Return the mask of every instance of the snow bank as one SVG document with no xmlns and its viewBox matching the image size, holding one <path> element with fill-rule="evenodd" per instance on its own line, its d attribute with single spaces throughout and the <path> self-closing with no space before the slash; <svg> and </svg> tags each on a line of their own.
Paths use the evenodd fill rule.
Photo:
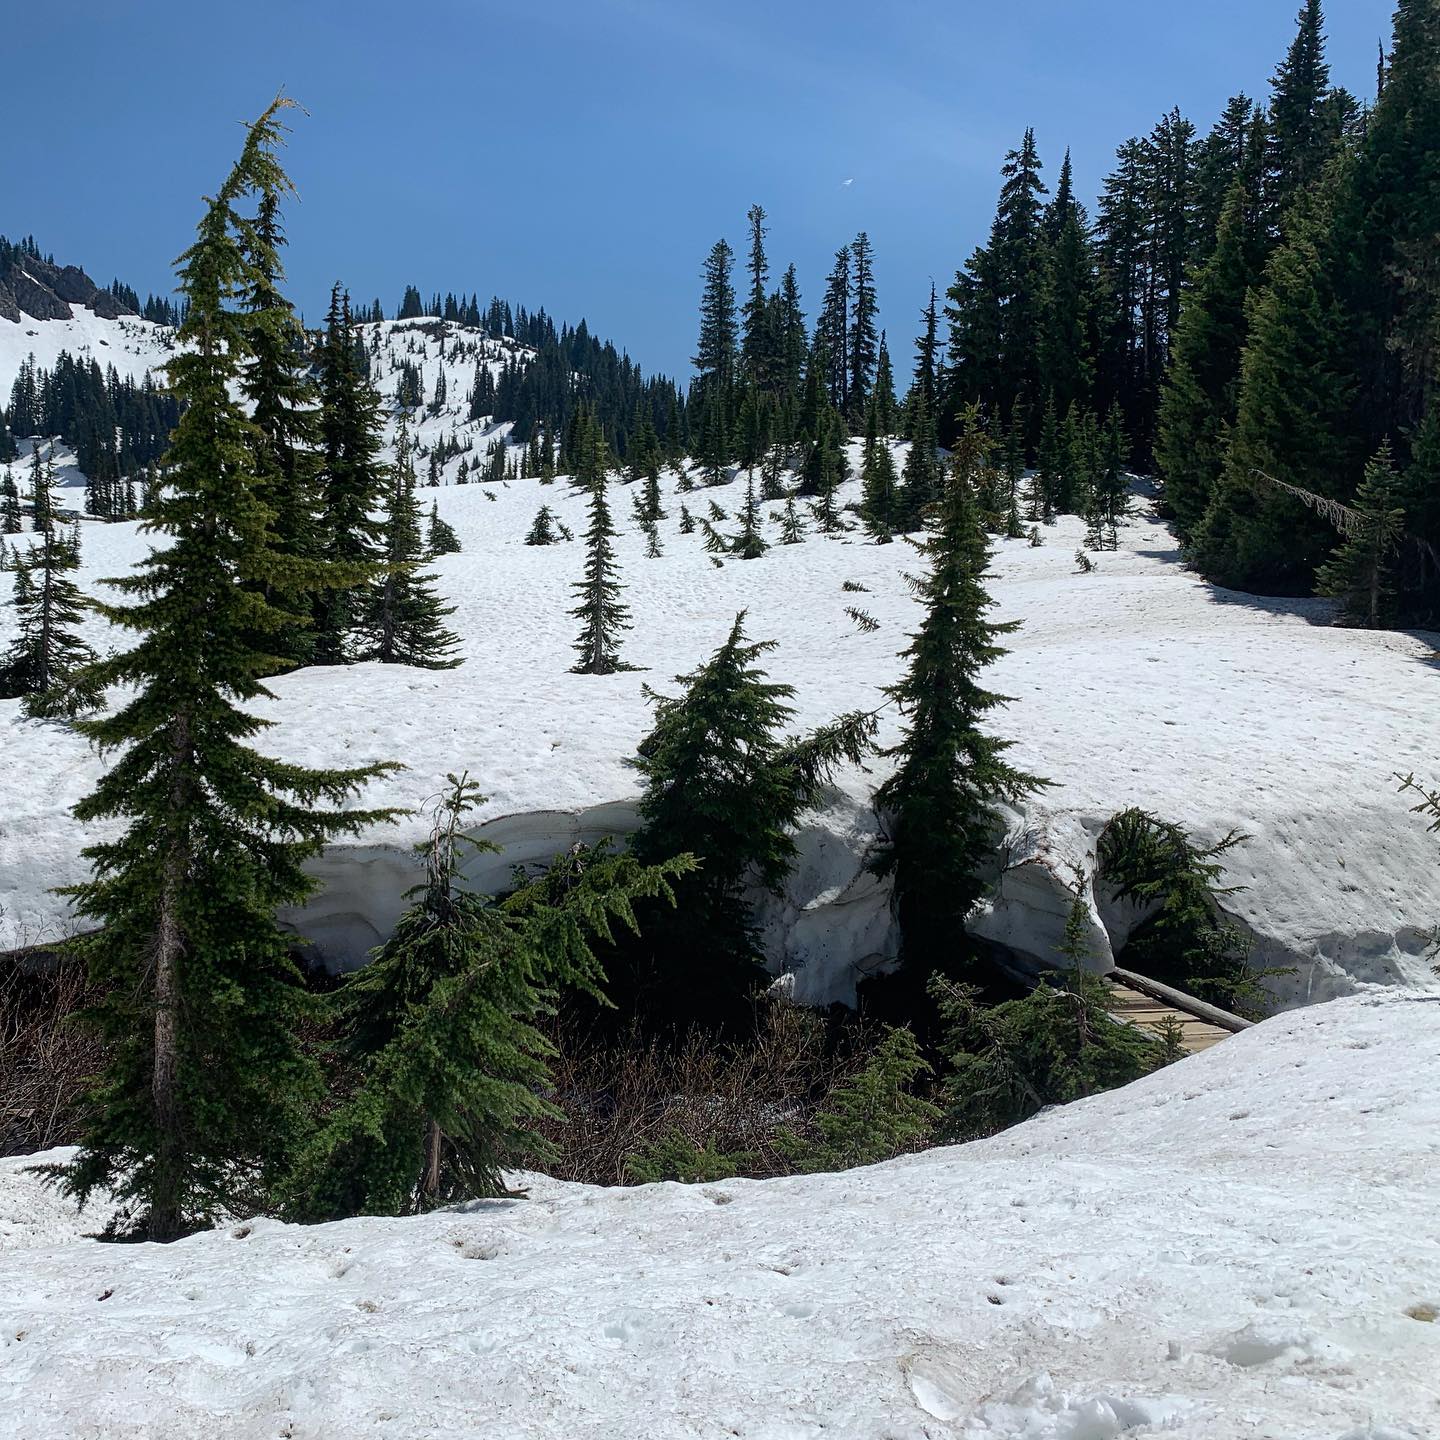
<svg viewBox="0 0 1440 1440">
<path fill-rule="evenodd" d="M 1330 627 L 1325 602 L 1263 599 L 1212 588 L 1182 569 L 1167 530 L 1136 518 L 1088 576 L 1073 565 L 1083 526 L 1070 517 L 1042 530 L 1044 545 L 1000 541 L 994 564 L 997 617 L 1022 621 L 992 679 L 1015 702 L 996 714 L 1018 764 L 1055 782 L 1009 818 L 994 894 L 973 928 L 1037 961 L 1054 957 L 1076 873 L 1093 872 L 1095 837 L 1115 811 L 1138 804 L 1210 841 L 1237 827 L 1251 838 L 1228 855 L 1229 911 L 1252 933 L 1257 962 L 1295 967 L 1279 986 L 1286 1001 L 1328 998 L 1366 983 L 1433 984 L 1427 948 L 1440 914 L 1440 852 L 1393 785 L 1396 771 L 1440 780 L 1433 716 L 1440 679 L 1432 635 L 1367 633 Z M 521 542 L 542 502 L 580 536 L 585 502 L 563 483 L 455 484 L 459 457 L 422 493 L 458 530 L 465 550 L 435 563 L 467 660 L 457 671 L 431 673 L 379 665 L 301 672 L 276 680 L 268 745 L 287 758 L 321 765 L 401 758 L 409 770 L 370 789 L 366 802 L 421 808 L 451 770 L 469 769 L 489 797 L 479 824 L 507 853 L 475 862 L 481 883 L 504 884 L 514 863 L 632 827 L 637 778 L 624 762 L 651 724 L 642 684 L 665 690 L 722 642 L 737 610 L 747 609 L 749 634 L 779 642 L 766 661 L 771 677 L 794 685 L 797 727 L 880 704 L 919 613 L 903 577 L 920 562 L 910 546 L 821 537 L 716 567 L 697 533 L 679 534 L 681 505 L 704 518 L 713 499 L 729 514 L 716 528 L 734 532 L 745 482 L 682 493 L 667 473 L 661 559 L 647 560 L 625 485 L 611 491 L 633 623 L 624 657 L 640 669 L 606 678 L 572 675 L 572 585 L 582 569 L 581 542 L 529 548 Z M 880 829 L 869 801 L 889 762 L 843 771 L 800 837 L 800 862 L 785 895 L 762 906 L 768 952 L 801 1000 L 851 999 L 856 981 L 893 960 L 896 941 L 886 895 L 865 864 Z M 0 948 L 55 937 L 69 922 L 51 887 L 81 878 L 83 834 L 68 810 L 93 785 L 100 762 L 64 728 L 20 720 L 17 702 L 0 702 Z M 315 867 L 324 889 L 295 921 L 333 966 L 355 965 L 388 930 L 412 876 L 409 848 L 425 829 L 422 815 L 334 849 Z M 431 322 L 384 322 L 371 362 L 379 386 L 393 394 L 403 361 L 423 366 L 427 396 L 444 362 L 452 404 L 416 426 L 422 446 L 452 434 L 472 445 L 472 470 L 510 429 L 464 418 L 477 355 L 494 368 L 511 345 Z M 85 585 L 126 569 L 146 545 L 134 525 L 85 524 Z M 1100 896 L 1090 932 L 1097 967 L 1106 967 L 1136 917 Z M 845 613 L 853 605 L 880 622 L 864 634 Z M 892 708 L 881 714 L 881 743 L 898 738 Z"/>
<path fill-rule="evenodd" d="M 604 1190 L 529 1178 L 530 1200 L 480 1203 L 412 1220 L 358 1220 L 303 1229 L 261 1220 L 164 1246 L 104 1247 L 28 1220 L 51 1205 L 15 1161 L 0 1161 L 0 1435 L 330 1440 L 370 1437 L 561 1437 L 960 1440 L 1114 1440 L 1163 1434 L 1181 1440 L 1417 1440 L 1440 1433 L 1440 1325 L 1424 1320 L 1440 1302 L 1437 1064 L 1440 1060 L 1440 999 L 1387 993 L 1294 1011 L 1122 1090 L 1052 1111 L 993 1140 L 847 1173 L 776 1181 Z"/>
</svg>

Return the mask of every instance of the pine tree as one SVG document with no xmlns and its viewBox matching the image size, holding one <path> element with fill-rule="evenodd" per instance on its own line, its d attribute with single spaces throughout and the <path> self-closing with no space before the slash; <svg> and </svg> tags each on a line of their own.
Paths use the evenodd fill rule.
<svg viewBox="0 0 1440 1440">
<path fill-rule="evenodd" d="M 899 420 L 899 409 L 896 398 L 893 370 L 885 331 L 880 334 L 878 357 L 873 395 L 876 405 L 879 433 L 886 437 L 896 434 Z"/>
<path fill-rule="evenodd" d="M 320 520 L 320 552 L 335 579 L 344 578 L 345 584 L 333 584 L 316 599 L 313 658 L 316 664 L 344 664 L 351 660 L 354 635 L 385 560 L 385 538 L 375 512 L 382 508 L 389 480 L 381 460 L 382 426 L 378 397 L 358 367 L 348 296 L 334 286 L 320 361 L 322 460 L 322 508 Z"/>
<path fill-rule="evenodd" d="M 694 361 L 697 377 L 691 393 L 691 404 L 700 408 L 701 434 L 697 454 L 714 484 L 719 471 L 732 460 L 731 420 L 738 356 L 734 290 L 732 278 L 733 252 L 722 238 L 711 248 L 704 267 L 704 285 L 700 313 L 700 332 Z"/>
<path fill-rule="evenodd" d="M 293 615 L 297 623 L 265 638 L 281 641 L 284 659 L 303 664 L 314 650 L 309 592 L 277 589 L 282 580 L 313 587 L 333 579 L 343 585 L 348 578 L 343 570 L 328 571 L 323 562 L 318 524 L 318 425 L 316 388 L 308 373 L 307 338 L 293 307 L 279 288 L 285 276 L 279 252 L 285 241 L 280 219 L 280 193 L 272 188 L 261 193 L 256 219 L 243 234 L 249 277 L 244 296 L 250 355 L 243 368 L 242 391 L 250 407 L 253 428 L 250 437 L 260 497 L 270 510 L 274 552 L 300 563 L 282 566 L 275 576 L 257 582 L 269 605 Z"/>
<path fill-rule="evenodd" d="M 15 572 L 13 604 L 16 615 L 16 638 L 0 663 L 0 697 L 24 699 L 23 711 L 32 718 L 72 718 L 79 712 L 96 709 L 103 700 L 103 687 L 94 677 L 95 653 L 75 631 L 88 606 L 78 587 L 66 576 L 79 565 L 78 539 L 66 540 L 54 523 L 28 551 L 18 551 L 12 564 Z M 48 489 L 48 474 L 40 482 Z"/>
<path fill-rule="evenodd" d="M 747 212 L 751 241 L 747 266 L 750 282 L 748 294 L 742 312 L 741 366 L 749 383 L 758 389 L 773 388 L 778 379 L 774 341 L 771 324 L 772 313 L 766 289 L 769 273 L 769 268 L 764 245 L 766 211 L 756 203 Z"/>
<path fill-rule="evenodd" d="M 483 799 L 467 776 L 451 775 L 435 814 L 430 840 L 418 846 L 427 874 L 387 942 L 341 992 L 339 1004 L 349 1053 L 362 1074 L 358 1089 L 331 1118 L 301 1161 L 292 1209 L 300 1219 L 332 1219 L 355 1214 L 420 1214 L 442 1204 L 506 1194 L 505 1168 L 554 1154 L 536 1134 L 534 1122 L 560 1115 L 543 1096 L 552 1046 L 537 1026 L 566 989 L 598 998 L 605 978 L 592 947 L 634 927 L 637 903 L 671 903 L 671 883 L 694 866 L 688 855 L 643 868 L 632 859 L 585 847 L 559 858 L 547 873 L 498 902 L 464 887 L 461 876 L 464 851 L 496 849 L 461 833 L 466 817 Z"/>
<path fill-rule="evenodd" d="M 732 553 L 742 560 L 756 559 L 765 554 L 769 547 L 763 536 L 759 503 L 752 474 L 747 479 L 745 501 L 741 513 L 741 530 L 730 548 Z"/>
<path fill-rule="evenodd" d="M 1329 84 L 1320 0 L 1305 0 L 1297 18 L 1297 35 L 1271 82 L 1272 92 L 1269 129 L 1270 147 L 1267 193 L 1271 198 L 1276 221 L 1283 224 L 1283 212 L 1299 193 L 1315 182 L 1334 145 L 1323 115 Z"/>
<path fill-rule="evenodd" d="M 631 841 L 632 854 L 645 866 L 682 854 L 695 854 L 700 868 L 676 882 L 676 907 L 657 915 L 650 906 L 640 912 L 642 938 L 608 967 L 614 999 L 634 997 L 659 1018 L 713 1024 L 739 1020 L 765 976 L 749 890 L 753 883 L 775 892 L 787 877 L 796 854 L 793 831 L 801 811 L 813 802 L 836 765 L 859 762 L 875 723 L 870 716 L 846 715 L 808 735 L 787 740 L 781 735 L 791 715 L 791 687 L 769 681 L 757 662 L 774 644 L 746 640 L 742 611 L 721 648 L 695 672 L 677 678 L 684 691 L 675 699 L 647 692 L 656 708 L 655 724 L 632 763 L 645 783 L 639 807 L 641 825 Z"/>
<path fill-rule="evenodd" d="M 8 464 L 2 481 L 0 479 L 0 534 L 19 534 L 23 529 L 23 525 L 19 500 L 19 492 Z"/>
<path fill-rule="evenodd" d="M 1329 561 L 1316 572 L 1316 592 L 1339 600 L 1338 615 L 1343 624 L 1380 629 L 1393 622 L 1395 607 L 1393 568 L 1405 525 L 1405 514 L 1398 502 L 1398 482 L 1388 445 L 1383 445 L 1366 467 L 1364 478 L 1347 512 L 1344 539 Z"/>
<path fill-rule="evenodd" d="M 523 543 L 530 546 L 546 546 L 557 543 L 559 538 L 554 527 L 552 513 L 547 505 L 542 505 Z"/>
<path fill-rule="evenodd" d="M 803 524 L 795 506 L 795 498 L 793 494 L 786 497 L 781 529 L 781 543 L 787 545 L 802 543 L 805 535 Z"/>
<path fill-rule="evenodd" d="M 1200 572 L 1226 586 L 1272 593 L 1292 593 L 1307 586 L 1331 545 L 1327 524 L 1285 492 L 1257 483 L 1257 472 L 1333 499 L 1345 494 L 1353 458 L 1346 416 L 1353 385 L 1346 363 L 1347 338 L 1332 282 L 1334 185 L 1308 190 L 1289 212 L 1288 236 L 1266 267 L 1264 288 L 1252 293 L 1247 306 L 1248 339 L 1243 355 L 1236 417 L 1223 474 L 1189 549 Z"/>
<path fill-rule="evenodd" d="M 606 495 L 605 480 L 603 474 L 592 486 L 590 500 L 590 522 L 585 537 L 587 555 L 584 578 L 571 587 L 580 604 L 569 613 L 582 621 L 582 629 L 574 647 L 580 658 L 571 671 L 578 674 L 605 675 L 632 668 L 619 659 L 619 632 L 631 628 L 628 608 L 619 599 L 622 589 L 612 541 L 615 534 Z"/>
<path fill-rule="evenodd" d="M 115 713 L 81 724 L 86 735 L 119 756 L 74 814 L 81 823 L 124 820 L 123 834 L 88 847 L 92 878 L 72 890 L 77 914 L 99 933 L 78 943 L 100 999 L 92 1013 L 110 1057 L 92 1092 L 79 1154 L 57 1174 L 66 1192 L 82 1203 L 102 1187 L 133 1207 L 122 1223 L 153 1240 L 168 1240 L 224 1214 L 250 1210 L 289 1160 L 291 1146 L 319 1092 L 318 1075 L 294 1033 L 307 1005 L 275 907 L 299 902 L 312 886 L 302 867 L 331 838 L 388 819 L 388 812 L 330 810 L 385 767 L 316 771 L 266 758 L 244 744 L 269 724 L 242 706 L 268 694 L 263 678 L 281 663 L 246 644 L 246 637 L 292 623 L 250 586 L 289 563 L 273 550 L 268 508 L 258 496 L 249 424 L 238 399 L 251 326 L 234 304 L 253 280 L 241 240 L 246 223 L 234 208 L 248 195 L 282 189 L 286 182 L 276 158 L 283 98 L 250 127 L 240 160 L 209 204 L 179 270 L 186 315 L 167 374 L 182 413 L 166 463 L 167 488 L 151 505 L 147 526 L 172 541 L 113 584 L 135 603 L 100 607 L 107 619 L 140 635 L 135 647 L 96 666 L 96 683 L 132 686 L 133 696 Z"/>
<path fill-rule="evenodd" d="M 849 247 L 852 272 L 849 294 L 848 381 L 845 414 L 851 429 L 860 429 L 867 411 L 878 361 L 878 341 L 876 318 L 878 312 L 873 267 L 873 248 L 866 232 L 861 230 Z"/>
<path fill-rule="evenodd" d="M 1235 417 L 1242 354 L 1246 333 L 1245 300 L 1253 278 L 1246 234 L 1247 190 L 1238 176 L 1227 194 L 1214 249 L 1184 303 L 1161 401 L 1155 459 L 1164 483 L 1164 499 L 1182 541 L 1187 541 L 1204 515 L 1223 470 L 1226 446 Z"/>
<path fill-rule="evenodd" d="M 32 444 L 30 480 L 32 527 L 36 533 L 47 533 L 55 524 L 53 489 L 53 444 L 42 461 L 39 441 L 35 439 Z"/>
<path fill-rule="evenodd" d="M 429 514 L 426 552 L 432 558 L 461 552 L 461 543 L 455 529 L 438 514 L 438 501 L 432 500 L 432 506 Z"/>
<path fill-rule="evenodd" d="M 435 669 L 455 668 L 462 660 L 453 654 L 460 640 L 443 622 L 456 608 L 444 605 L 434 589 L 435 576 L 418 572 L 424 553 L 407 418 L 402 410 L 396 438 L 394 463 L 389 468 L 390 490 L 383 533 L 385 571 L 367 592 L 365 608 L 358 617 L 354 653 L 357 660 Z"/>
<path fill-rule="evenodd" d="M 982 671 L 1004 653 L 997 640 L 1015 628 L 1015 622 L 996 624 L 985 617 L 993 603 L 984 586 L 990 551 L 973 490 L 985 443 L 977 412 L 970 410 L 956 447 L 934 530 L 924 543 L 930 572 L 912 584 L 925 609 L 921 625 L 904 654 L 909 664 L 904 679 L 887 691 L 906 719 L 900 742 L 886 753 L 897 760 L 895 772 L 876 792 L 876 805 L 890 817 L 891 842 L 879 868 L 892 877 L 905 964 L 926 972 L 964 950 L 964 922 L 983 894 L 982 864 L 993 848 L 997 804 L 1032 792 L 1046 783 L 1011 766 L 1003 757 L 1010 744 L 980 726 L 1007 699 L 981 687 Z"/>
<path fill-rule="evenodd" d="M 879 434 L 879 404 L 876 400 L 870 407 L 867 423 L 862 471 L 860 512 L 867 531 L 878 543 L 890 543 L 899 517 L 900 495 L 893 459 L 889 445 Z"/>
<path fill-rule="evenodd" d="M 817 320 L 812 350 L 813 355 L 823 356 L 822 382 L 828 404 L 843 414 L 847 412 L 851 370 L 849 349 L 851 338 L 850 315 L 851 257 L 850 248 L 846 246 L 836 252 Z"/>
<path fill-rule="evenodd" d="M 941 488 L 941 470 L 934 418 L 923 390 L 917 386 L 912 392 L 909 414 L 909 448 L 903 468 L 897 529 L 909 533 L 922 528 L 929 509 L 938 496 Z"/>
</svg>

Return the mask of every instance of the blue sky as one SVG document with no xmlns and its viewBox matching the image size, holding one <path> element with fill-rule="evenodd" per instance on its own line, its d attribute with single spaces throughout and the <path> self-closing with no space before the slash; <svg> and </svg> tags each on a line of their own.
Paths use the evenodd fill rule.
<svg viewBox="0 0 1440 1440">
<path fill-rule="evenodd" d="M 943 286 L 989 225 L 1003 151 L 1033 124 L 1051 180 L 1069 144 L 1081 195 L 1091 198 L 1118 144 L 1176 104 L 1204 131 L 1231 92 L 1259 94 L 1293 34 L 1298 0 L 907 0 L 730 0 L 702 5 L 691 0 L 389 0 L 64 0 L 8 13 L 0 94 L 0 233 L 25 234 L 104 281 L 117 274 L 141 291 L 169 289 L 169 263 L 191 236 L 200 197 L 218 182 L 238 145 L 238 127 L 282 86 L 310 111 L 297 120 L 287 162 L 303 199 L 289 213 L 291 292 L 314 322 L 333 278 L 392 310 L 404 286 L 503 295 L 574 321 L 582 316 L 648 368 L 685 374 L 693 345 L 701 259 L 720 234 L 740 249 L 750 202 L 767 207 L 774 268 L 795 260 L 810 310 L 835 249 L 864 227 L 875 242 L 881 311 L 903 370 L 931 275 Z M 1370 96 L 1378 39 L 1389 34 L 1390 0 L 1331 0 L 1327 24 L 1334 79 Z"/>
</svg>

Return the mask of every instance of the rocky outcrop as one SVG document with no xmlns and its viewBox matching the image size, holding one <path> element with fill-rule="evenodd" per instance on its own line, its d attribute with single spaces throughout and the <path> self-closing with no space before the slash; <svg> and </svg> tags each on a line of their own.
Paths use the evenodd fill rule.
<svg viewBox="0 0 1440 1440">
<path fill-rule="evenodd" d="M 12 260 L 0 269 L 0 317 L 18 324 L 24 316 L 38 321 L 73 319 L 73 306 L 84 306 L 103 318 L 116 319 L 136 312 L 107 290 L 101 289 L 81 268 L 74 266 L 59 267 L 32 255 L 25 255 L 22 259 Z"/>
</svg>

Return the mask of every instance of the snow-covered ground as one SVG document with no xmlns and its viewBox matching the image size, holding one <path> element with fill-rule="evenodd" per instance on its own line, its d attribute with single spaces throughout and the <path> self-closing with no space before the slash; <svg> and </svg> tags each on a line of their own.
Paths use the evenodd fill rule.
<svg viewBox="0 0 1440 1440">
<path fill-rule="evenodd" d="M 1440 1430 L 1440 1095 L 1440 998 L 1390 992 L 1293 1011 L 1122 1090 L 1051 1111 L 993 1140 L 833 1176 L 602 1190 L 530 1178 L 528 1200 L 480 1203 L 416 1219 L 360 1220 L 301 1229 L 262 1219 L 170 1245 L 99 1247 L 16 1160 L 0 1161 L 0 1435 L 22 1437 L 352 1440 L 368 1436 L 590 1440 L 741 1436 L 751 1440 L 1142 1440 L 1431 1440 Z"/>
<path fill-rule="evenodd" d="M 0 317 L 0 404 L 9 405 L 11 387 L 25 361 L 32 356 L 39 369 L 52 370 L 61 351 L 87 362 L 93 359 L 103 372 L 112 364 L 121 378 L 139 379 L 163 366 L 171 353 L 173 331 L 132 315 L 111 321 L 77 304 L 72 319 L 39 321 L 24 315 L 18 323 Z"/>
<path fill-rule="evenodd" d="M 1325 602 L 1270 600 L 1214 589 L 1181 568 L 1169 532 L 1141 514 L 1087 576 L 1073 563 L 1083 527 L 1072 518 L 1042 529 L 1044 545 L 999 541 L 994 567 L 998 615 L 1023 622 L 993 673 L 994 687 L 1015 698 L 994 723 L 1017 741 L 1015 761 L 1055 782 L 1012 817 L 993 898 L 974 928 L 1044 960 L 1059 942 L 1076 870 L 1093 871 L 1095 836 L 1115 811 L 1138 804 L 1211 840 L 1236 827 L 1251 837 L 1229 855 L 1230 911 L 1254 933 L 1256 961 L 1297 967 L 1279 986 L 1286 999 L 1320 999 L 1367 982 L 1434 983 L 1427 951 L 1440 911 L 1438 846 L 1394 789 L 1396 772 L 1440 780 L 1433 719 L 1440 678 L 1432 635 L 1378 634 L 1330 627 Z M 622 833 L 632 826 L 636 778 L 625 762 L 651 723 L 642 685 L 664 689 L 718 646 L 742 607 L 751 636 L 779 641 L 766 663 L 773 678 L 794 684 L 797 726 L 881 704 L 918 611 L 903 578 L 921 562 L 908 544 L 870 544 L 860 532 L 773 548 L 759 560 L 712 562 L 701 533 L 679 534 L 682 503 L 700 520 L 714 500 L 728 513 L 716 528 L 735 533 L 745 480 L 681 495 L 667 472 L 661 558 L 646 560 L 627 485 L 610 489 L 633 624 L 624 655 L 638 670 L 603 678 L 572 675 L 571 584 L 580 576 L 586 501 L 563 482 L 474 483 L 490 445 L 504 442 L 510 426 L 465 419 L 476 362 L 497 368 L 513 346 L 431 321 L 364 326 L 379 387 L 393 396 L 403 360 L 422 365 L 427 399 L 444 363 L 449 404 L 414 427 L 424 451 L 451 434 L 467 445 L 471 484 L 455 485 L 462 457 L 447 461 L 440 488 L 420 492 L 458 529 L 465 551 L 435 562 L 467 662 L 443 673 L 377 666 L 307 670 L 277 679 L 267 745 L 288 758 L 320 764 L 399 758 L 410 768 L 369 790 L 365 803 L 421 806 L 450 771 L 468 768 L 490 797 L 479 818 L 505 854 L 475 862 L 478 883 L 503 886 L 516 860 L 542 860 L 576 839 Z M 849 998 L 857 979 L 893 957 L 896 942 L 885 894 L 864 863 L 878 826 L 868 800 L 889 762 L 874 760 L 867 771 L 847 770 L 804 831 L 798 868 L 783 899 L 766 904 L 767 946 L 802 1000 Z M 18 702 L 0 702 L 0 948 L 54 938 L 68 921 L 50 887 L 80 878 L 85 836 L 68 811 L 92 785 L 102 763 L 64 727 L 21 720 Z M 333 964 L 354 964 L 389 931 L 413 875 L 408 847 L 424 830 L 419 817 L 337 847 L 316 865 L 326 887 L 297 921 Z M 85 524 L 84 585 L 132 565 L 147 543 L 134 524 Z M 1098 967 L 1123 943 L 1134 916 L 1101 898 L 1090 936 Z M 543 502 L 576 534 L 575 542 L 541 549 L 521 543 Z M 852 606 L 880 622 L 867 634 L 845 612 Z M 880 741 L 896 739 L 897 715 L 882 712 Z M 779 504 L 766 505 L 766 534 L 777 542 Z M 97 622 L 94 643 L 116 643 Z M 841 501 L 859 498 L 852 478 Z"/>
</svg>

